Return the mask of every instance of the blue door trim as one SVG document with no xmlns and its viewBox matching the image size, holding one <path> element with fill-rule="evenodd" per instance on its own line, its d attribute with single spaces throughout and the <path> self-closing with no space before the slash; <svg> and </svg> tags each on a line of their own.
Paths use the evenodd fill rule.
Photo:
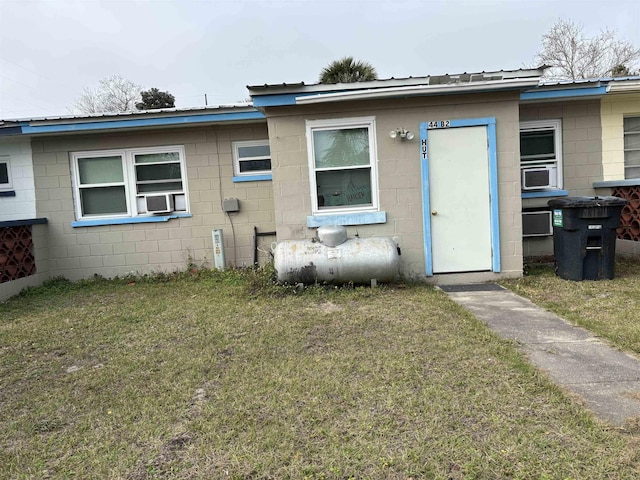
<svg viewBox="0 0 640 480">
<path fill-rule="evenodd" d="M 427 276 L 433 276 L 431 217 L 428 151 L 428 132 L 435 129 L 480 126 L 487 126 L 489 177 L 491 235 L 492 255 L 492 272 L 501 272 L 501 267 L 498 190 L 497 142 L 496 137 L 496 121 L 495 117 L 482 118 L 451 120 L 447 123 L 441 122 L 421 122 L 420 127 L 420 152 L 423 217 L 425 271 Z"/>
</svg>

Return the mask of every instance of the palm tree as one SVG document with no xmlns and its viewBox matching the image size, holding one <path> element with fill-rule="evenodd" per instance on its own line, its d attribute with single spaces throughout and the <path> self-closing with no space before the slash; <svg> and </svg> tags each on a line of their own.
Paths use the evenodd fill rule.
<svg viewBox="0 0 640 480">
<path fill-rule="evenodd" d="M 319 78 L 319 82 L 324 84 L 343 83 L 350 83 L 377 80 L 377 74 L 375 68 L 367 62 L 354 60 L 350 55 L 339 60 L 335 60 L 322 69 Z"/>
</svg>

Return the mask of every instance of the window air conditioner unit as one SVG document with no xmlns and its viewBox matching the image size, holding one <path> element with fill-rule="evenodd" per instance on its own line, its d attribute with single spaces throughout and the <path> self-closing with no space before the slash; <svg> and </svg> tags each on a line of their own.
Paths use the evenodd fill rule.
<svg viewBox="0 0 640 480">
<path fill-rule="evenodd" d="M 145 196 L 146 209 L 148 213 L 166 213 L 174 211 L 174 203 L 173 194 L 162 194 L 160 195 L 149 195 Z"/>
<path fill-rule="evenodd" d="M 522 219 L 523 237 L 549 236 L 553 234 L 552 221 L 552 212 L 547 210 L 542 211 L 526 212 L 522 212 Z"/>
<path fill-rule="evenodd" d="M 545 166 L 543 167 L 522 169 L 521 173 L 522 175 L 522 190 L 532 190 L 550 188 L 557 188 L 557 167 L 553 166 Z"/>
</svg>

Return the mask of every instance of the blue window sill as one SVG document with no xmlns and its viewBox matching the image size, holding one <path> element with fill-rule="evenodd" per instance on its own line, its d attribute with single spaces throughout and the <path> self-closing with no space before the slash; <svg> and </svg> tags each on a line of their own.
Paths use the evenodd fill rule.
<svg viewBox="0 0 640 480">
<path fill-rule="evenodd" d="M 554 190 L 550 191 L 545 191 L 527 192 L 523 192 L 520 197 L 523 199 L 535 198 L 556 197 L 568 196 L 569 192 L 566 190 Z"/>
<path fill-rule="evenodd" d="M 16 196 L 16 192 L 12 190 L 8 191 L 0 191 L 0 197 L 14 197 Z"/>
<path fill-rule="evenodd" d="M 193 215 L 186 213 L 182 214 L 174 214 L 163 216 L 160 215 L 156 216 L 134 217 L 87 220 L 83 220 L 71 222 L 71 227 L 87 227 L 94 226 L 117 225 L 126 224 L 149 223 L 167 222 L 171 219 L 182 218 L 189 218 Z"/>
<path fill-rule="evenodd" d="M 235 183 L 239 182 L 260 181 L 268 181 L 272 180 L 272 174 L 265 174 L 263 175 L 256 175 L 236 176 L 232 177 L 232 181 Z"/>
<path fill-rule="evenodd" d="M 382 224 L 386 223 L 386 212 L 365 212 L 361 213 L 342 214 L 334 215 L 323 215 L 307 216 L 307 227 L 317 227 L 331 225 L 340 225 L 345 226 L 354 225 L 377 224 Z"/>
</svg>

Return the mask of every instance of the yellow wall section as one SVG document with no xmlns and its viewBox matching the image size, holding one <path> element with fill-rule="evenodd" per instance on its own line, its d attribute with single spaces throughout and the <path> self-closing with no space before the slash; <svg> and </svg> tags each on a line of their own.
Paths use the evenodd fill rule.
<svg viewBox="0 0 640 480">
<path fill-rule="evenodd" d="M 603 181 L 614 180 L 620 180 L 624 179 L 624 151 L 623 128 L 623 119 L 625 115 L 640 115 L 640 94 L 614 94 L 603 97 L 601 105 L 602 147 L 603 177 Z"/>
</svg>

